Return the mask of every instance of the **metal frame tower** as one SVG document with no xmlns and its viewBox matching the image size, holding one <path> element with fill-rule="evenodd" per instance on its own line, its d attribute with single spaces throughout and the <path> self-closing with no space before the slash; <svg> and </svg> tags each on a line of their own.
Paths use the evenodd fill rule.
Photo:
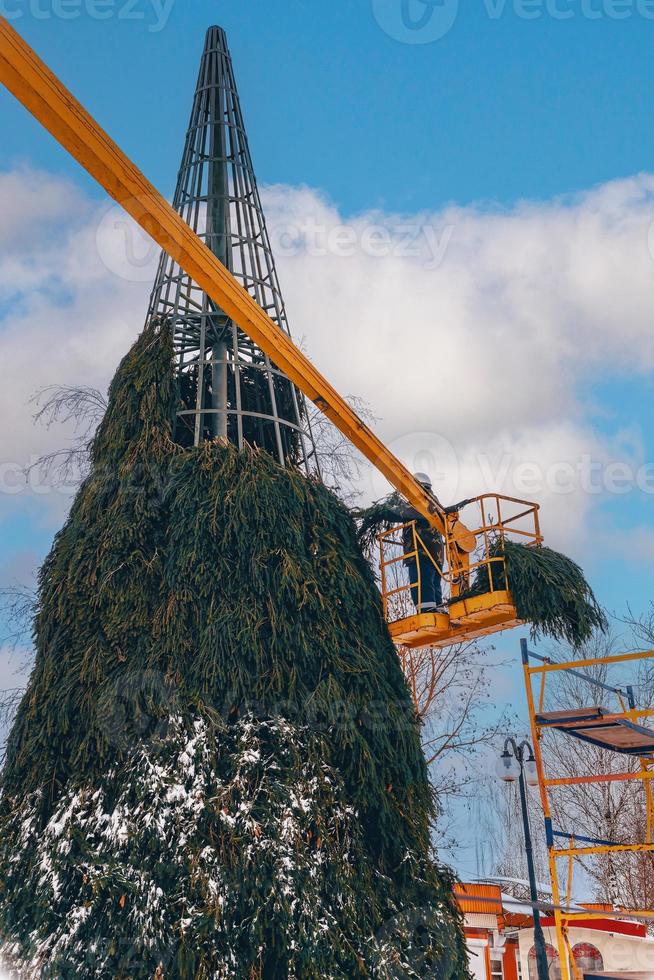
<svg viewBox="0 0 654 980">
<path fill-rule="evenodd" d="M 176 440 L 185 445 L 199 445 L 203 440 L 225 438 L 241 448 L 248 444 L 268 450 L 282 465 L 298 465 L 308 472 L 318 469 L 315 446 L 310 427 L 304 396 L 254 343 L 166 253 L 162 253 L 147 316 L 164 318 L 172 324 L 181 407 L 177 415 Z M 256 181 L 225 31 L 213 26 L 207 35 L 173 203 L 175 209 L 272 319 L 288 334 L 288 322 Z"/>
</svg>

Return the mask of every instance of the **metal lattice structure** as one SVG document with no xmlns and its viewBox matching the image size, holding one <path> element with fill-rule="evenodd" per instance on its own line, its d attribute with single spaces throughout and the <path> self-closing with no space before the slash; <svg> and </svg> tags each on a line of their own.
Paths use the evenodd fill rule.
<svg viewBox="0 0 654 980">
<path fill-rule="evenodd" d="M 247 444 L 266 449 L 283 465 L 297 465 L 309 471 L 317 468 L 316 454 L 303 395 L 246 334 L 242 332 L 166 252 L 162 253 L 147 318 L 163 318 L 172 324 L 181 407 L 177 415 L 176 440 L 185 445 L 197 445 L 207 439 L 226 438 L 241 449 Z M 213 26 L 207 34 L 173 205 L 176 210 L 270 317 L 288 334 L 287 318 L 252 162 L 225 31 Z"/>
</svg>

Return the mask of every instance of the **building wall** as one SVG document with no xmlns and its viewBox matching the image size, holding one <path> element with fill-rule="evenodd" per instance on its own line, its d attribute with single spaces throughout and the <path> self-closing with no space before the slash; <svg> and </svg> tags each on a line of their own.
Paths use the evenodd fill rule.
<svg viewBox="0 0 654 980">
<path fill-rule="evenodd" d="M 505 946 L 504 965 L 504 980 L 519 980 L 518 965 L 518 946 L 512 943 Z"/>
<path fill-rule="evenodd" d="M 605 970 L 643 972 L 654 970 L 654 940 L 650 940 L 591 929 L 573 928 L 569 933 L 572 946 L 584 942 L 594 945 L 603 956 Z M 519 943 L 523 980 L 528 980 L 528 954 L 534 943 L 533 929 L 519 931 Z M 545 927 L 544 930 L 546 942 L 558 950 L 555 928 Z"/>
<path fill-rule="evenodd" d="M 475 937 L 467 939 L 469 966 L 474 980 L 489 980 L 487 969 L 487 954 L 488 944 L 487 940 Z"/>
<path fill-rule="evenodd" d="M 466 935 L 469 957 L 469 964 L 474 980 L 519 980 L 517 962 L 517 948 L 513 943 L 507 942 L 500 946 L 495 945 L 502 940 L 495 931 L 482 935 L 481 930 L 467 931 Z M 492 967 L 493 962 L 501 962 L 501 976 L 497 971 L 493 972 Z"/>
</svg>

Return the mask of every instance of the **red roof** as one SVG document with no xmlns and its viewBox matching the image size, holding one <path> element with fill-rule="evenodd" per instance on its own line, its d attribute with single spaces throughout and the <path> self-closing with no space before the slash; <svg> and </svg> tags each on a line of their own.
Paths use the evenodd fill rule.
<svg viewBox="0 0 654 980">
<path fill-rule="evenodd" d="M 505 925 L 517 928 L 531 927 L 534 919 L 529 915 L 504 911 L 501 888 L 497 885 L 472 883 L 457 883 L 454 890 L 455 896 L 462 914 L 486 914 L 498 916 L 498 928 L 503 929 Z M 633 921 L 619 920 L 611 917 L 612 908 L 608 905 L 597 903 L 583 903 L 581 907 L 597 913 L 606 912 L 606 918 L 575 919 L 571 926 L 641 938 L 647 938 L 647 928 L 645 924 Z M 550 916 L 540 916 L 543 926 L 554 926 L 554 919 Z"/>
<path fill-rule="evenodd" d="M 647 928 L 645 924 L 631 921 L 619 920 L 609 917 L 598 919 L 575 919 L 573 923 L 569 923 L 571 928 L 582 928 L 643 938 L 647 938 Z M 555 922 L 553 917 L 542 917 L 541 921 L 543 926 L 554 926 Z"/>
</svg>

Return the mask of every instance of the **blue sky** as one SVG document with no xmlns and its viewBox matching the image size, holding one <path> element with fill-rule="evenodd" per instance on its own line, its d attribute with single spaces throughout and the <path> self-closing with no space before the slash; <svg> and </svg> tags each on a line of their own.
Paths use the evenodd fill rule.
<svg viewBox="0 0 654 980">
<path fill-rule="evenodd" d="M 532 0 L 530 20 L 519 0 L 487 0 L 465 5 L 443 0 L 433 16 L 454 21 L 441 38 L 425 44 L 399 20 L 400 0 L 336 0 L 322 5 L 292 0 L 177 0 L 164 10 L 156 0 L 108 0 L 108 20 L 89 15 L 91 0 L 65 0 L 71 19 L 62 19 L 58 0 L 1 0 L 16 27 L 165 195 L 173 190 L 205 29 L 215 22 L 227 29 L 257 171 L 273 225 L 284 228 L 311 215 L 330 226 L 398 225 L 398 217 L 453 233 L 442 264 L 433 270 L 414 262 L 309 255 L 304 248 L 279 260 L 295 333 L 342 391 L 367 397 L 383 435 L 410 464 L 417 451 L 415 435 L 448 439 L 460 459 L 460 491 L 476 491 L 481 455 L 497 461 L 507 448 L 517 460 L 575 464 L 587 450 L 605 468 L 615 462 L 631 467 L 629 492 L 588 495 L 576 485 L 568 496 L 543 487 L 543 514 L 550 541 L 581 561 L 609 610 L 644 609 L 654 594 L 654 496 L 639 489 L 634 474 L 654 462 L 652 425 L 654 273 L 650 233 L 654 215 L 654 127 L 650 118 L 654 75 L 654 23 L 637 0 Z M 0 96 L 0 209 L 5 219 L 5 238 L 0 227 L 0 343 L 4 352 L 2 413 L 17 423 L 8 429 L 0 460 L 21 463 L 56 444 L 57 435 L 32 435 L 28 397 L 40 384 L 85 382 L 104 386 L 143 319 L 149 284 L 85 264 L 107 208 L 103 193 L 6 92 Z M 67 508 L 62 495 L 23 494 L 0 499 L 1 581 L 17 581 L 45 554 Z M 463 406 L 452 410 L 450 393 L 463 376 L 469 385 Z M 497 697 L 520 697 L 503 673 Z M 367 476 L 363 490 L 377 496 L 385 488 Z M 517 651 L 517 637 L 504 638 L 502 650 Z M 416 18 L 425 10 L 422 0 L 410 0 Z"/>
<path fill-rule="evenodd" d="M 215 22 L 228 29 L 260 180 L 323 187 L 347 213 L 379 205 L 389 210 L 436 208 L 446 202 L 499 201 L 552 197 L 647 169 L 654 153 L 654 128 L 650 125 L 654 22 L 639 15 L 635 0 L 627 20 L 584 17 L 581 0 L 558 1 L 575 15 L 562 21 L 547 12 L 555 4 L 544 0 L 540 19 L 523 19 L 514 0 L 507 0 L 500 17 L 492 0 L 463 4 L 450 33 L 432 45 L 401 44 L 381 30 L 370 0 L 318 4 L 289 0 L 176 1 L 162 30 L 149 0 L 139 0 L 130 14 L 124 0 L 115 0 L 116 17 L 99 21 L 81 12 L 77 19 L 35 18 L 29 8 L 52 11 L 52 0 L 5 0 L 5 9 L 24 13 L 13 22 L 163 190 L 170 190 L 186 117 L 204 28 Z M 27 154 L 35 162 L 70 173 L 72 165 L 8 99 L 0 105 L 1 130 L 12 134 L 1 149 L 3 163 Z M 586 0 L 586 7 L 609 10 L 608 0 Z"/>
</svg>

